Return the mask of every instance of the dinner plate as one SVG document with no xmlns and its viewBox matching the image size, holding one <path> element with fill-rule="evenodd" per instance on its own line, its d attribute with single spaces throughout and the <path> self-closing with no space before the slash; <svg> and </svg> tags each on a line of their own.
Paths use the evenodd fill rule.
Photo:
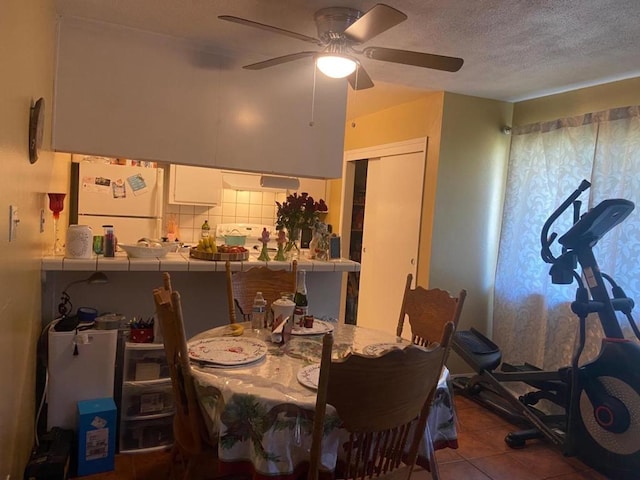
<svg viewBox="0 0 640 480">
<path fill-rule="evenodd" d="M 377 343 L 368 345 L 363 348 L 363 353 L 366 355 L 375 356 L 379 356 L 388 351 L 394 349 L 400 349 L 404 348 L 405 344 L 391 343 Z"/>
<path fill-rule="evenodd" d="M 307 387 L 312 389 L 317 390 L 318 386 L 320 369 L 320 364 L 313 364 L 302 368 L 298 371 L 297 376 L 297 380 L 303 385 Z"/>
<path fill-rule="evenodd" d="M 188 344 L 189 357 L 194 360 L 213 364 L 230 366 L 241 365 L 257 361 L 266 355 L 268 348 L 265 343 L 257 339 L 240 337 L 236 338 L 220 337 L 213 337 L 192 342 Z"/>
<path fill-rule="evenodd" d="M 291 335 L 317 335 L 327 333 L 333 331 L 334 326 L 329 323 L 320 320 L 314 319 L 313 327 L 309 328 L 298 326 L 294 326 L 291 331 Z"/>
<path fill-rule="evenodd" d="M 265 361 L 265 357 L 264 357 L 252 362 L 235 365 L 225 365 L 213 363 L 202 361 L 198 363 L 199 368 L 204 369 L 213 369 L 211 370 L 222 369 L 226 370 L 235 369 L 239 369 L 252 368 L 259 365 L 263 364 Z"/>
</svg>

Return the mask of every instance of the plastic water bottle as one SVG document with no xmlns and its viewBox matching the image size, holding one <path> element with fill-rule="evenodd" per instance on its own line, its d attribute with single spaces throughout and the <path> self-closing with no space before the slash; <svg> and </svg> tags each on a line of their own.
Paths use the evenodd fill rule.
<svg viewBox="0 0 640 480">
<path fill-rule="evenodd" d="M 254 331 L 258 332 L 265 327 L 265 323 L 266 307 L 267 303 L 263 296 L 262 292 L 257 292 L 254 299 L 251 320 L 251 326 Z"/>
</svg>

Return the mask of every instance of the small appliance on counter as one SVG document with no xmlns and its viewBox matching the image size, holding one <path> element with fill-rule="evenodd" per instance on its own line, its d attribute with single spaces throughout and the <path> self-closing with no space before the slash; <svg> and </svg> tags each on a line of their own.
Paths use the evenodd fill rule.
<svg viewBox="0 0 640 480">
<path fill-rule="evenodd" d="M 80 225 L 74 224 L 69 226 L 67 231 L 66 248 L 65 256 L 71 258 L 91 258 L 93 253 L 93 232 L 91 227 L 87 225 Z"/>
</svg>

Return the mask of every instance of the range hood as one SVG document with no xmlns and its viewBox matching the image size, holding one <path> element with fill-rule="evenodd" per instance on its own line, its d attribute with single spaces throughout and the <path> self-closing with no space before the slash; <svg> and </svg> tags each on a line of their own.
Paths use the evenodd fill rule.
<svg viewBox="0 0 640 480">
<path fill-rule="evenodd" d="M 299 187 L 299 180 L 294 177 L 289 177 L 269 175 L 251 174 L 223 171 L 222 177 L 223 187 L 240 191 L 265 191 L 284 192 L 288 190 L 297 190 Z"/>
</svg>

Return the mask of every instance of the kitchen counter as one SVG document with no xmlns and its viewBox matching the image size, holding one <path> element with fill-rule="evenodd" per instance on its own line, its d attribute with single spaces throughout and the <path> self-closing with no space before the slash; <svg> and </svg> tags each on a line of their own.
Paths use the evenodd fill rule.
<svg viewBox="0 0 640 480">
<path fill-rule="evenodd" d="M 161 272 L 170 271 L 173 287 L 181 293 L 186 333 L 191 336 L 210 328 L 228 323 L 228 310 L 226 288 L 225 262 L 201 260 L 189 257 L 188 250 L 177 253 L 169 253 L 165 258 L 128 258 L 125 252 L 119 252 L 112 258 L 97 256 L 87 259 L 76 259 L 59 256 L 42 257 L 43 291 L 42 298 L 43 326 L 57 317 L 62 292 L 67 289 L 73 303 L 73 309 L 83 306 L 97 309 L 99 313 L 114 312 L 122 314 L 127 318 L 153 316 L 155 309 L 151 291 L 162 284 Z M 346 288 L 346 272 L 360 271 L 360 264 L 349 260 L 320 261 L 301 258 L 298 262 L 298 269 L 308 271 L 306 276 L 310 311 L 319 318 L 336 319 L 342 322 L 345 300 L 343 296 Z M 275 269 L 291 269 L 291 262 L 259 261 L 253 255 L 249 260 L 231 262 L 233 271 L 241 271 L 260 265 Z M 94 271 L 106 272 L 108 284 L 91 285 L 83 282 Z"/>
<path fill-rule="evenodd" d="M 115 257 L 107 258 L 101 255 L 94 256 L 90 259 L 78 259 L 59 256 L 47 256 L 42 259 L 42 271 L 167 271 L 200 272 L 225 272 L 225 261 L 210 261 L 191 258 L 188 252 L 169 253 L 164 258 L 129 258 L 125 252 L 118 252 Z M 351 260 L 341 259 L 326 261 L 312 260 L 301 257 L 298 261 L 298 269 L 310 272 L 341 272 L 360 271 L 360 264 Z M 253 267 L 263 265 L 275 269 L 291 269 L 291 262 L 271 261 L 258 261 L 255 257 L 251 257 L 246 261 L 235 261 L 231 262 L 232 271 L 243 271 Z"/>
</svg>

